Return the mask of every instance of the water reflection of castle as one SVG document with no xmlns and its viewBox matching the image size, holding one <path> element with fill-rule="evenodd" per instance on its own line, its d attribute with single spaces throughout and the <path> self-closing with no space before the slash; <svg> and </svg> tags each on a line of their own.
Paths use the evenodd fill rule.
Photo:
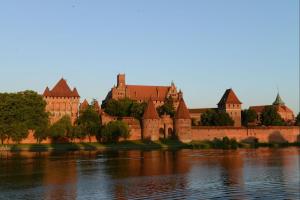
<svg viewBox="0 0 300 200">
<path fill-rule="evenodd" d="M 1 163 L 0 168 L 0 192 L 6 192 L 11 189 L 3 186 L 13 184 L 15 189 L 27 187 L 40 188 L 35 195 L 43 199 L 75 199 L 84 196 L 88 196 L 96 190 L 99 198 L 105 194 L 112 198 L 120 199 L 147 198 L 178 197 L 189 198 L 193 195 L 200 195 L 197 197 L 212 197 L 229 195 L 234 199 L 247 199 L 247 193 L 256 186 L 248 182 L 259 180 L 260 184 L 268 181 L 270 185 L 275 183 L 277 189 L 274 193 L 286 194 L 289 199 L 293 197 L 289 191 L 298 187 L 295 181 L 299 176 L 297 161 L 299 153 L 296 148 L 279 150 L 269 149 L 232 151 L 212 150 L 193 151 L 189 150 L 171 151 L 132 151 L 102 152 L 103 158 L 101 162 L 97 162 L 97 152 L 83 152 L 56 154 L 47 152 L 43 153 L 22 152 L 18 153 L 0 152 Z M 89 181 L 92 177 L 97 177 L 91 186 Z M 257 191 L 264 193 L 264 188 L 256 187 Z M 85 162 L 79 162 L 81 155 Z M 264 180 L 272 176 L 274 180 Z"/>
</svg>

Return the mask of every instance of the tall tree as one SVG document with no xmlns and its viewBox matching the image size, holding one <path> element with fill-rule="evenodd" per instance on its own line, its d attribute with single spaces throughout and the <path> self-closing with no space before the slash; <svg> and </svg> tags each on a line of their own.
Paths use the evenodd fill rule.
<svg viewBox="0 0 300 200">
<path fill-rule="evenodd" d="M 104 141 L 107 142 L 116 142 L 121 138 L 127 139 L 130 135 L 129 129 L 127 124 L 125 122 L 117 120 L 109 123 L 103 127 L 101 131 L 101 135 Z"/>
<path fill-rule="evenodd" d="M 275 106 L 266 106 L 261 114 L 261 121 L 262 125 L 269 126 L 282 126 L 286 125 L 286 124 L 279 114 L 278 114 L 277 110 Z"/>
<path fill-rule="evenodd" d="M 232 126 L 234 125 L 234 121 L 233 120 L 229 115 L 229 114 L 223 111 L 218 111 L 211 109 L 202 114 L 201 119 L 201 125 L 206 126 Z"/>
<path fill-rule="evenodd" d="M 71 132 L 73 127 L 72 128 L 72 124 L 70 116 L 66 115 L 59 120 L 50 126 L 49 131 L 49 136 L 53 138 L 54 140 L 58 140 L 60 138 L 68 136 Z"/>
<path fill-rule="evenodd" d="M 100 125 L 100 119 L 99 115 L 95 109 L 94 110 L 93 106 L 90 106 L 80 114 L 78 120 L 77 119 L 78 130 L 82 132 L 80 135 L 82 135 L 80 136 L 87 135 L 89 138 L 90 143 L 91 141 L 91 136 L 93 136 L 97 135 L 100 131 L 101 126 Z"/>
<path fill-rule="evenodd" d="M 257 118 L 257 114 L 254 110 L 248 109 L 244 110 L 242 112 L 242 123 L 244 126 L 248 126 L 249 122 L 250 123 L 256 122 L 255 121 Z"/>
<path fill-rule="evenodd" d="M 170 115 L 172 117 L 174 117 L 175 113 L 175 109 L 174 104 L 172 98 L 168 98 L 163 105 L 158 107 L 157 110 L 158 114 L 161 116 L 165 114 Z"/>
</svg>

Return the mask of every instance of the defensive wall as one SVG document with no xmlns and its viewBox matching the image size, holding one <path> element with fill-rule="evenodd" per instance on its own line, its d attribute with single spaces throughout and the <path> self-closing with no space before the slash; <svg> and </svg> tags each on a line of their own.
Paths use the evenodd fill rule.
<svg viewBox="0 0 300 200">
<path fill-rule="evenodd" d="M 192 140 L 195 141 L 214 140 L 212 139 L 217 138 L 221 139 L 224 137 L 233 138 L 240 142 L 252 141 L 256 139 L 260 142 L 269 143 L 273 143 L 290 142 L 288 143 L 300 142 L 300 127 L 294 126 L 283 126 L 261 127 L 252 127 L 248 128 L 240 127 L 241 128 L 235 127 L 214 127 L 192 126 Z"/>
<path fill-rule="evenodd" d="M 222 139 L 224 137 L 233 138 L 240 142 L 254 141 L 256 138 L 259 142 L 270 143 L 275 143 L 290 142 L 288 143 L 300 142 L 300 127 L 296 126 L 290 126 L 256 127 L 247 128 L 241 127 L 242 128 L 232 127 L 213 127 L 197 126 L 193 126 L 191 131 L 192 133 L 192 141 L 199 141 L 212 140 L 216 138 Z M 142 131 L 138 122 L 131 119 L 124 119 L 129 124 L 130 134 L 129 140 L 133 141 L 142 139 Z M 35 144 L 38 142 L 34 137 L 33 132 L 29 132 L 28 137 L 20 142 L 20 144 Z M 75 143 L 90 142 L 89 138 L 87 137 L 80 140 L 76 138 L 73 142 Z M 46 139 L 41 142 L 41 144 L 48 144 L 52 143 L 50 139 Z M 14 144 L 13 140 L 6 140 L 3 144 Z M 98 142 L 95 136 L 91 137 L 91 142 Z M 60 141 L 60 143 L 67 142 L 69 141 Z"/>
</svg>

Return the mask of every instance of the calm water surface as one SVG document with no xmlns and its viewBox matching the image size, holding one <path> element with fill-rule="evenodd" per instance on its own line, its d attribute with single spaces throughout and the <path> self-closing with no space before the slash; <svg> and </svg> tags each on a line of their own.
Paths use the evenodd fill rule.
<svg viewBox="0 0 300 200">
<path fill-rule="evenodd" d="M 300 148 L 273 149 L 263 148 L 256 150 L 244 150 L 232 151 L 214 150 L 140 151 L 121 151 L 69 152 L 65 153 L 53 152 L 45 152 L 41 153 L 25 152 L 14 153 L 0 152 L 0 199 L 20 199 L 24 200 L 41 199 L 52 199 L 56 200 L 71 199 L 274 199 L 300 199 L 300 181 L 299 168 Z"/>
</svg>

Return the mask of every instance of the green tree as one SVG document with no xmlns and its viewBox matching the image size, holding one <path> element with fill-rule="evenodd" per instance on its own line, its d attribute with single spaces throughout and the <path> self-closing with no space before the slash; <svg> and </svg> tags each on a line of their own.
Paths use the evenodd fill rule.
<svg viewBox="0 0 300 200">
<path fill-rule="evenodd" d="M 89 141 L 91 142 L 91 136 L 93 136 L 97 135 L 100 131 L 101 126 L 100 125 L 100 117 L 96 110 L 92 107 L 94 106 L 89 106 L 88 108 L 81 113 L 80 114 L 78 119 L 77 122 L 78 128 L 77 126 L 77 131 L 80 131 L 78 132 L 77 132 L 80 137 L 84 137 L 85 135 L 89 137 Z"/>
<path fill-rule="evenodd" d="M 296 126 L 300 126 L 300 112 L 299 112 L 296 118 L 296 123 L 295 124 Z"/>
<path fill-rule="evenodd" d="M 262 125 L 269 126 L 282 126 L 287 125 L 278 113 L 276 107 L 272 106 L 268 106 L 266 107 L 265 107 L 261 114 L 261 121 Z"/>
<path fill-rule="evenodd" d="M 103 127 L 101 131 L 101 135 L 104 141 L 107 142 L 116 142 L 121 138 L 127 139 L 130 135 L 128 126 L 125 122 L 118 120 L 109 123 Z"/>
<path fill-rule="evenodd" d="M 106 113 L 112 116 L 116 116 L 120 118 L 124 117 L 128 117 L 130 116 L 140 120 L 142 118 L 144 110 L 146 106 L 146 103 L 139 103 L 135 101 L 125 98 L 126 99 L 116 100 L 112 99 L 107 102 L 104 106 L 104 109 Z"/>
<path fill-rule="evenodd" d="M 66 115 L 59 120 L 50 126 L 49 131 L 49 136 L 56 140 L 63 137 L 67 137 L 71 132 L 73 128 L 72 125 L 70 116 Z"/>
<path fill-rule="evenodd" d="M 247 110 L 248 109 L 242 111 L 242 122 L 243 126 L 248 126 L 249 122 L 250 123 L 256 122 L 255 121 L 257 118 L 257 113 L 253 110 L 249 109 Z"/>
<path fill-rule="evenodd" d="M 23 91 L 25 92 L 11 93 L 4 93 L 0 94 L 0 132 L 1 142 L 5 141 L 3 140 L 12 138 L 14 141 L 19 142 L 28 135 L 28 130 L 32 130 L 37 132 L 48 124 L 48 115 L 45 111 L 46 102 L 43 100 L 42 96 L 32 91 Z"/>
<path fill-rule="evenodd" d="M 142 103 L 132 102 L 131 106 L 130 107 L 130 116 L 135 118 L 139 120 L 141 120 L 144 113 L 144 111 L 147 105 L 147 103 Z"/>
<path fill-rule="evenodd" d="M 158 107 L 157 110 L 157 111 L 160 117 L 161 116 L 165 114 L 170 115 L 172 117 L 174 117 L 175 113 L 175 109 L 174 104 L 172 98 L 168 98 L 163 105 Z"/>
<path fill-rule="evenodd" d="M 233 126 L 234 124 L 234 122 L 232 118 L 226 112 L 222 111 L 218 111 L 211 109 L 202 114 L 201 119 L 201 125 L 206 126 Z"/>
</svg>

